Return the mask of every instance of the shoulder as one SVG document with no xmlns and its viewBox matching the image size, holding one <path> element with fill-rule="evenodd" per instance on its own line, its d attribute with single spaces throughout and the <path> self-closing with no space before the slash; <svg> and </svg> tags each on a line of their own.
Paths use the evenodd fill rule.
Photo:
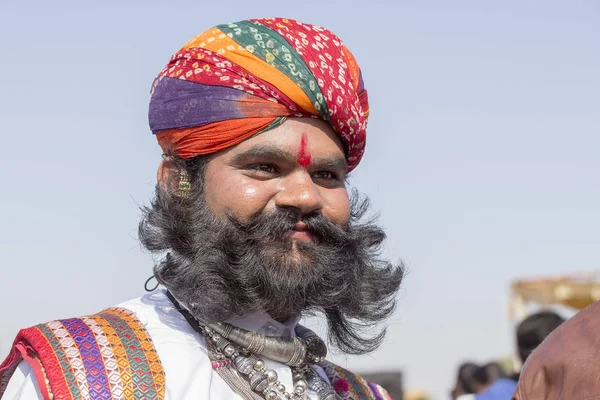
<svg viewBox="0 0 600 400">
<path fill-rule="evenodd" d="M 137 298 L 118 304 L 115 308 L 125 310 L 133 316 L 145 329 L 151 337 L 155 344 L 165 342 L 171 343 L 176 342 L 186 346 L 199 347 L 197 346 L 204 343 L 199 336 L 187 322 L 183 316 L 174 306 L 166 295 L 166 291 L 159 289 Z"/>
<path fill-rule="evenodd" d="M 342 396 L 342 398 L 359 399 L 391 400 L 391 398 L 385 389 L 373 382 L 368 381 L 359 375 L 339 366 L 327 361 L 318 364 L 322 367 L 336 392 Z"/>
<path fill-rule="evenodd" d="M 520 378 L 514 398 L 519 400 L 543 398 L 549 400 L 568 398 L 572 400 L 594 398 L 600 395 L 600 383 L 597 378 L 596 355 L 600 350 L 600 301 L 581 311 L 564 323 L 547 337 L 544 341 L 530 356 L 527 360 Z"/>
<path fill-rule="evenodd" d="M 517 383 L 511 379 L 507 379 L 501 378 L 492 383 L 488 389 L 481 393 L 474 396 L 474 400 L 486 400 L 505 399 L 509 399 L 513 394 L 515 390 Z"/>
<path fill-rule="evenodd" d="M 20 331 L 8 358 L 0 367 L 0 381 L 19 380 L 14 368 L 24 362 L 33 369 L 34 373 L 29 380 L 35 379 L 40 388 L 45 388 L 56 397 L 90 397 L 109 398 L 127 387 L 140 391 L 148 389 L 153 392 L 150 398 L 160 398 L 164 393 L 165 373 L 145 323 L 138 316 L 138 309 L 148 320 L 152 314 L 148 312 L 152 303 L 144 297 L 87 316 L 50 321 Z"/>
</svg>

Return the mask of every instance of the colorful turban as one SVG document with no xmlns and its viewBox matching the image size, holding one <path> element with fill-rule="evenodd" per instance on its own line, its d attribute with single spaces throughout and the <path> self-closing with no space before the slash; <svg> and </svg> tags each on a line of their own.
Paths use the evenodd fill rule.
<svg viewBox="0 0 600 400">
<path fill-rule="evenodd" d="M 325 120 L 343 139 L 350 171 L 356 167 L 364 153 L 367 119 L 369 112 L 367 92 L 364 88 L 360 70 L 355 58 L 336 35 L 321 27 L 283 18 L 266 18 L 249 20 L 217 26 L 196 36 L 176 53 L 154 81 L 149 112 L 150 127 L 164 151 L 185 158 L 217 152 L 279 125 L 287 118 L 315 117 Z"/>
</svg>

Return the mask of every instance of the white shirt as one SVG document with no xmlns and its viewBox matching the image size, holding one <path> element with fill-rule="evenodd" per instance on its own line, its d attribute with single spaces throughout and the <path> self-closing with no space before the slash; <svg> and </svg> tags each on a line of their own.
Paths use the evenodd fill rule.
<svg viewBox="0 0 600 400">
<path fill-rule="evenodd" d="M 167 297 L 164 290 L 157 290 L 142 297 L 123 303 L 117 306 L 133 311 L 148 331 L 164 369 L 166 377 L 165 400 L 193 399 L 198 400 L 242 400 L 211 367 L 204 338 L 192 329 L 184 318 Z M 227 321 L 235 326 L 273 336 L 287 336 L 294 335 L 294 328 L 300 319 L 298 318 L 282 323 L 275 321 L 267 313 L 255 313 L 242 318 L 235 318 Z M 42 399 L 32 368 L 23 360 L 18 366 L 8 384 L 2 400 L 12 400 L 17 399 L 24 400 Z M 266 367 L 276 371 L 280 381 L 289 392 L 293 390 L 292 370 L 286 365 L 269 359 L 264 359 Z M 320 367 L 315 367 L 316 371 L 328 382 L 326 375 Z M 317 394 L 309 390 L 307 393 L 311 399 L 317 400 Z"/>
</svg>

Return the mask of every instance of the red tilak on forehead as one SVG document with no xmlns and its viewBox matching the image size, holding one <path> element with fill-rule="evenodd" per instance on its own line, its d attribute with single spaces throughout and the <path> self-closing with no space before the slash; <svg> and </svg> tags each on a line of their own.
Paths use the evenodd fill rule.
<svg viewBox="0 0 600 400">
<path fill-rule="evenodd" d="M 303 133 L 302 136 L 298 153 L 297 160 L 298 164 L 304 168 L 307 168 L 311 163 L 311 156 L 307 148 L 307 140 L 306 133 Z"/>
</svg>

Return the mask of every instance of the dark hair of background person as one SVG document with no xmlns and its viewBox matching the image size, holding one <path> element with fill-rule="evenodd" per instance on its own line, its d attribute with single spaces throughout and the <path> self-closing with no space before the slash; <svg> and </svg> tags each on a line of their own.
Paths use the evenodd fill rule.
<svg viewBox="0 0 600 400">
<path fill-rule="evenodd" d="M 524 363 L 529 356 L 542 342 L 548 335 L 563 323 L 566 320 L 554 312 L 547 311 L 543 311 L 531 315 L 526 318 L 518 325 L 516 334 L 517 338 L 518 353 L 521 360 Z"/>
<path fill-rule="evenodd" d="M 506 378 L 509 376 L 499 363 L 495 362 L 491 362 L 478 368 L 473 374 L 473 382 L 472 387 L 475 393 L 478 393 L 483 391 L 496 380 L 502 378 Z"/>
<path fill-rule="evenodd" d="M 531 315 L 524 319 L 517 327 L 516 332 L 518 353 L 520 359 L 523 364 L 535 349 L 542 343 L 545 338 L 563 323 L 566 320 L 554 312 L 547 311 L 543 311 Z M 511 378 L 518 381 L 520 377 L 520 371 L 514 374 Z"/>
<path fill-rule="evenodd" d="M 487 376 L 487 383 L 491 383 L 501 378 L 507 378 L 508 375 L 505 369 L 497 362 L 491 362 L 481 367 L 484 369 Z"/>
<path fill-rule="evenodd" d="M 465 362 L 460 365 L 458 369 L 457 379 L 454 387 L 451 392 L 451 397 L 455 400 L 459 395 L 466 394 L 471 394 L 475 393 L 474 388 L 475 384 L 474 375 L 479 368 L 479 366 L 472 362 Z"/>
</svg>

